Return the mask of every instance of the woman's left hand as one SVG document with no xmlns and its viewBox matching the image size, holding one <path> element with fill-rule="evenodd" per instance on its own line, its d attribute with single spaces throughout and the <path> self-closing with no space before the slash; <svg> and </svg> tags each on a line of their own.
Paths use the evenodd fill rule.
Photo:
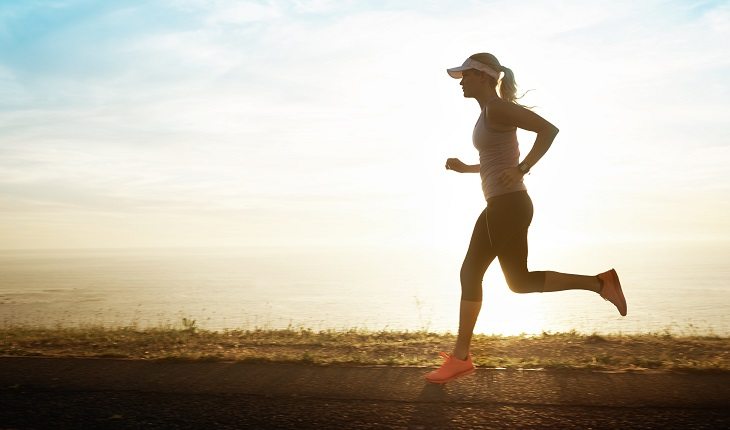
<svg viewBox="0 0 730 430">
<path fill-rule="evenodd" d="M 523 174 L 518 167 L 513 167 L 503 171 L 500 175 L 499 178 L 502 183 L 507 186 L 510 186 L 518 182 L 523 178 Z"/>
</svg>

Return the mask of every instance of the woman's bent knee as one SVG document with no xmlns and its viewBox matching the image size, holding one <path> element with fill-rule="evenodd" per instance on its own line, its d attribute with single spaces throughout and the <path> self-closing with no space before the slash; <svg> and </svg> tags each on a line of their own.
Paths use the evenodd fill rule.
<svg viewBox="0 0 730 430">
<path fill-rule="evenodd" d="M 506 276 L 506 280 L 509 288 L 512 291 L 519 294 L 524 294 L 538 292 L 542 292 L 544 289 L 545 277 L 544 272 L 528 272 L 516 276 L 514 275 Z"/>
<path fill-rule="evenodd" d="M 508 282 L 508 286 L 512 292 L 520 294 L 524 294 L 541 291 L 536 289 L 532 286 L 525 283 Z"/>
</svg>

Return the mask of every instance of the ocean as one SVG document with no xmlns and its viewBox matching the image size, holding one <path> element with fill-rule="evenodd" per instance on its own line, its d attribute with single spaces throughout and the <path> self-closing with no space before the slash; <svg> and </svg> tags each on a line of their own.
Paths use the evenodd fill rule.
<svg viewBox="0 0 730 430">
<path fill-rule="evenodd" d="M 460 295 L 459 278 L 462 250 L 346 249 L 287 249 L 251 248 L 187 249 L 24 250 L 0 252 L 0 323 L 4 326 L 30 325 L 34 326 L 181 327 L 183 318 L 194 320 L 197 327 L 212 330 L 302 328 L 317 330 L 422 330 L 456 333 Z M 611 304 L 588 291 L 522 294 L 514 294 L 507 288 L 497 262 L 491 266 L 484 279 L 484 302 L 475 333 L 511 335 L 574 331 L 585 333 L 665 333 L 681 335 L 730 335 L 730 247 L 723 243 L 666 243 L 662 244 L 615 244 L 611 246 L 566 246 L 559 252 L 549 248 L 532 248 L 529 262 L 530 270 L 555 270 L 568 273 L 593 274 L 615 267 L 620 275 L 628 304 L 628 317 L 621 317 Z"/>
</svg>

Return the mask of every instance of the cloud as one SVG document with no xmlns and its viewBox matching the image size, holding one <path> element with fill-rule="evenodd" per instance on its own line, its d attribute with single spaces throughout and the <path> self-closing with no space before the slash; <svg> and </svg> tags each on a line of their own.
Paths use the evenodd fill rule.
<svg viewBox="0 0 730 430">
<path fill-rule="evenodd" d="M 29 7 L 0 12 L 1 41 L 8 54 L 0 62 L 0 140 L 0 194 L 63 212 L 70 204 L 88 211 L 166 212 L 257 211 L 282 220 L 288 211 L 310 217 L 353 214 L 382 204 L 417 215 L 427 210 L 430 199 L 450 197 L 439 168 L 447 155 L 475 157 L 469 142 L 476 105 L 458 97 L 458 81 L 448 79 L 444 70 L 474 52 L 491 50 L 513 69 L 524 88 L 537 88 L 525 101 L 562 128 L 534 188 L 552 192 L 567 187 L 576 195 L 588 195 L 596 188 L 615 193 L 635 189 L 648 159 L 666 168 L 681 161 L 689 162 L 688 183 L 728 184 L 726 142 L 728 60 L 723 45 L 728 26 L 728 5 L 710 5 L 700 10 L 687 8 L 683 2 L 565 2 L 560 4 L 500 2 L 369 3 L 320 1 L 282 1 L 250 2 L 188 0 L 130 6 L 112 2 L 94 6 L 71 2 L 52 10 Z M 676 175 L 666 171 L 652 176 L 648 193 L 663 193 L 662 182 L 676 184 Z M 604 178 L 594 173 L 593 159 L 602 160 L 624 176 Z M 565 171 L 587 178 L 578 185 Z M 471 190 L 479 198 L 476 177 Z"/>
</svg>

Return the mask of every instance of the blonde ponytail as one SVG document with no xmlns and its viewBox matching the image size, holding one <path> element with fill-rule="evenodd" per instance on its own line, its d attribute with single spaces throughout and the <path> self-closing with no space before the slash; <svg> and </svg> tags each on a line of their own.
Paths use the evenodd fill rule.
<svg viewBox="0 0 730 430">
<path fill-rule="evenodd" d="M 504 72 L 500 80 L 493 79 L 493 83 L 498 92 L 499 95 L 503 100 L 523 106 L 517 102 L 524 94 L 518 97 L 517 94 L 517 86 L 513 71 L 507 67 L 501 65 L 498 60 L 494 55 L 487 53 L 479 53 L 468 57 L 488 66 L 496 71 Z"/>
<path fill-rule="evenodd" d="M 518 98 L 516 95 L 516 83 L 515 79 L 514 74 L 511 69 L 504 66 L 500 66 L 501 70 L 504 74 L 500 80 L 498 85 L 500 97 L 505 100 L 510 102 L 515 103 Z"/>
</svg>

